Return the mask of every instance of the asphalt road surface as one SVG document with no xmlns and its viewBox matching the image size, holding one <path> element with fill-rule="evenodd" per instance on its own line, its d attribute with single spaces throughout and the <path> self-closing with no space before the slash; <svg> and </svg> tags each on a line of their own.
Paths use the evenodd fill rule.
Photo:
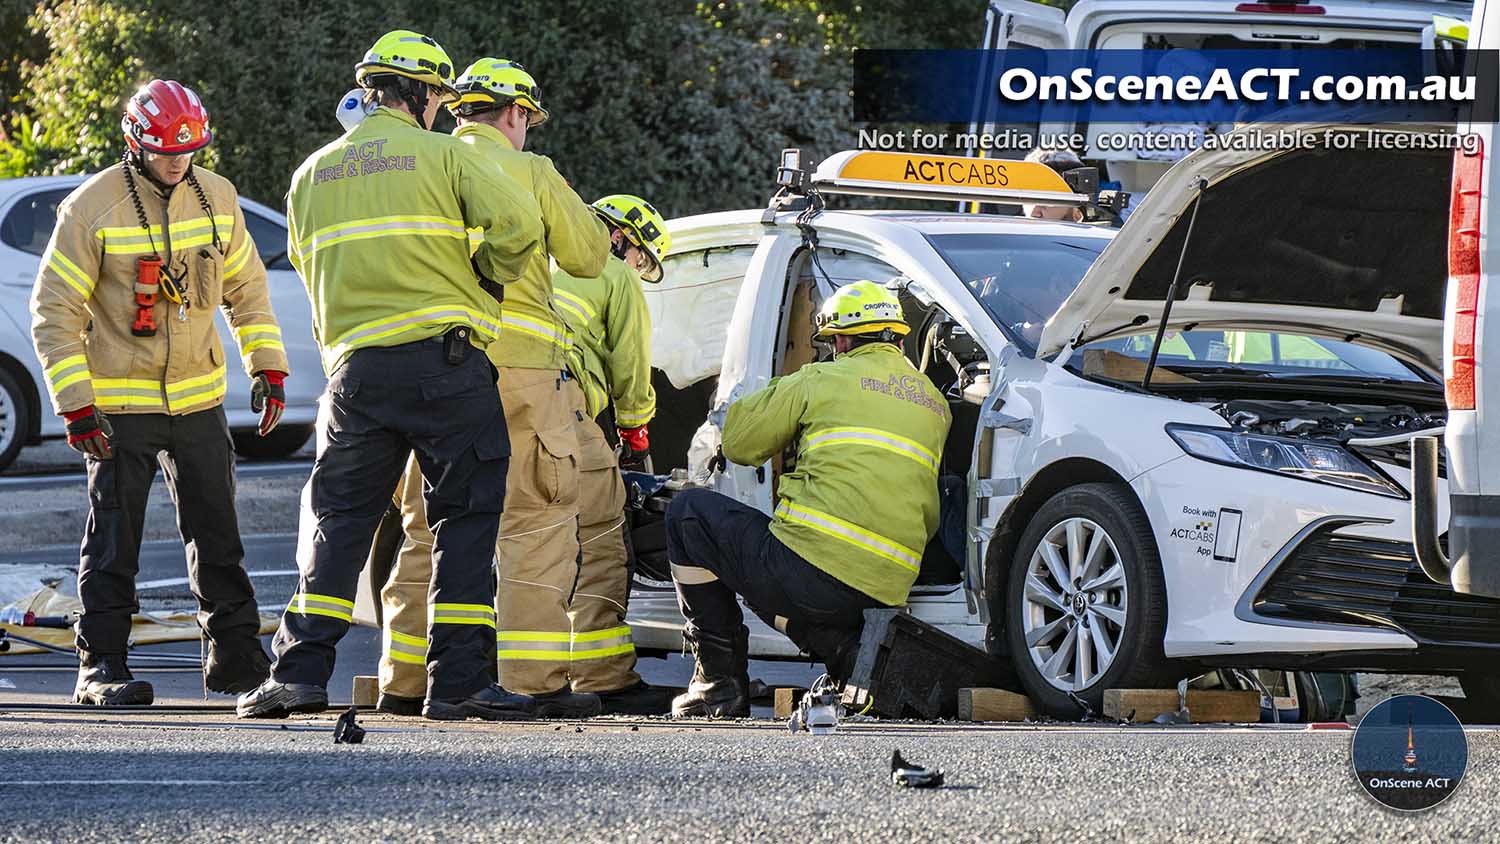
<svg viewBox="0 0 1500 844">
<path fill-rule="evenodd" d="M 81 718 L 37 714 L 0 714 L 0 837 L 15 842 L 221 841 L 226 842 L 594 842 L 649 841 L 1012 842 L 1235 842 L 1492 841 L 1500 813 L 1493 798 L 1500 738 L 1493 731 L 1471 731 L 1470 771 L 1454 797 L 1431 812 L 1409 816 L 1382 809 L 1360 792 L 1349 767 L 1349 733 L 1274 729 L 1132 728 L 1004 728 L 846 724 L 835 736 L 790 735 L 776 723 L 684 724 L 604 720 L 509 726 L 470 723 L 438 727 L 368 715 L 369 734 L 360 746 L 333 744 L 329 718 L 250 726 L 215 717 L 115 716 Z M 892 786 L 887 761 L 897 748 L 911 760 L 945 769 L 947 788 L 918 791 Z"/>
<path fill-rule="evenodd" d="M 1279 728 L 921 725 L 847 719 L 834 736 L 791 735 L 760 706 L 753 721 L 690 724 L 649 718 L 497 725 L 474 722 L 441 725 L 363 713 L 369 737 L 358 747 L 331 742 L 332 714 L 283 722 L 237 722 L 227 710 L 231 698 L 213 695 L 206 701 L 226 709 L 205 714 L 0 710 L 0 842 L 453 842 L 506 840 L 552 842 L 811 840 L 819 841 L 1232 842 L 1495 841 L 1500 812 L 1490 794 L 1499 785 L 1500 732 L 1471 728 L 1468 776 L 1452 798 L 1431 812 L 1406 816 L 1379 807 L 1361 792 L 1350 769 L 1350 732 Z M 0 704 L 57 704 L 68 699 L 76 663 L 66 656 L 0 657 Z M 295 587 L 294 538 L 286 532 L 246 537 L 247 565 L 264 609 L 279 610 Z M 143 546 L 140 580 L 145 609 L 179 608 L 190 603 L 180 542 L 168 539 Z M 380 641 L 376 631 L 356 627 L 343 642 L 330 692 L 335 701 L 348 701 L 353 674 L 374 674 Z M 135 659 L 136 670 L 155 684 L 161 704 L 204 704 L 198 670 Z M 912 761 L 946 769 L 946 789 L 910 792 L 889 784 L 889 754 L 898 747 Z M 69 524 L 53 546 L 0 555 L 0 565 L 18 562 L 76 565 L 75 525 Z M 807 685 L 817 672 L 804 664 L 754 662 L 751 674 L 773 685 Z M 692 666 L 676 656 L 641 660 L 641 672 L 655 684 L 685 685 Z M 142 648 L 140 654 L 197 655 L 196 642 Z"/>
<path fill-rule="evenodd" d="M 248 536 L 244 540 L 246 565 L 263 611 L 279 612 L 287 604 L 296 587 L 295 537 L 287 534 Z M 186 565 L 180 541 L 165 540 L 143 543 L 137 584 L 142 609 L 148 612 L 191 607 L 194 602 L 186 581 Z M 328 687 L 334 701 L 349 701 L 354 675 L 376 675 L 380 648 L 379 631 L 355 626 L 340 644 L 335 675 Z M 64 701 L 71 693 L 74 674 L 61 670 L 7 671 L 7 667 L 21 661 L 22 657 L 0 657 L 0 680 L 8 680 L 15 688 L 0 683 L 0 701 Z M 146 660 L 136 660 L 131 667 L 153 683 L 160 703 L 202 703 L 201 675 L 176 669 L 158 671 Z M 773 685 L 809 686 L 819 672 L 805 663 L 755 662 L 751 676 Z M 665 659 L 641 659 L 638 669 L 649 682 L 685 687 L 692 673 L 691 661 L 675 654 Z M 63 568 L 77 567 L 77 545 L 61 545 L 29 551 L 0 554 L 0 566 L 17 562 L 55 564 Z M 194 642 L 140 648 L 142 654 L 198 655 L 198 644 Z M 27 663 L 49 666 L 77 665 L 75 660 L 59 657 L 25 657 Z M 212 695 L 213 702 L 227 702 L 230 698 Z M 769 715 L 769 706 L 760 710 Z"/>
</svg>

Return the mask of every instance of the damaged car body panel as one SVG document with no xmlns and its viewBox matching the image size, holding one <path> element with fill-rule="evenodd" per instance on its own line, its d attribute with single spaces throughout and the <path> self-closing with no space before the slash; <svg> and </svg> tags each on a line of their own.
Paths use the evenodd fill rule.
<svg viewBox="0 0 1500 844">
<path fill-rule="evenodd" d="M 1330 150 L 1320 145 L 1330 132 L 1367 132 L 1367 128 L 1313 126 L 1302 148 L 1288 152 L 1199 151 L 1172 169 L 1121 230 L 1008 216 L 792 209 L 769 213 L 735 303 L 714 398 L 686 465 L 688 477 L 769 512 L 781 464 L 708 470 L 725 409 L 734 399 L 815 358 L 806 321 L 823 295 L 859 274 L 899 289 L 911 328 L 904 351 L 948 395 L 955 418 L 943 470 L 959 479 L 963 531 L 951 563 L 919 578 L 908 605 L 915 616 L 1010 659 L 1031 696 L 1054 714 L 1077 713 L 1074 697 L 1097 703 L 1106 687 L 1145 687 L 1209 667 L 1329 668 L 1462 674 L 1487 669 L 1500 642 L 1500 602 L 1433 592 L 1411 558 L 1408 439 L 1445 423 L 1439 365 L 1448 155 L 1416 150 Z M 656 631 L 639 646 L 680 649 L 680 617 L 668 593 L 644 604 L 636 591 L 629 618 Z M 755 656 L 796 657 L 794 645 L 747 614 Z M 674 230 L 710 243 L 726 218 L 673 221 Z M 1178 291 L 1164 331 L 1157 331 L 1174 280 Z M 735 212 L 740 233 L 753 212 Z M 1191 238 L 1188 217 L 1202 202 Z M 1387 232 L 1402 219 L 1401 239 Z"/>
</svg>

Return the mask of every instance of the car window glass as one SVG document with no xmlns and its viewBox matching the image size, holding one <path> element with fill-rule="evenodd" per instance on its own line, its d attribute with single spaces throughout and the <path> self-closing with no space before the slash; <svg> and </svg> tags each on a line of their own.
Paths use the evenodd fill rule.
<svg viewBox="0 0 1500 844">
<path fill-rule="evenodd" d="M 249 209 L 242 206 L 247 229 L 263 262 L 272 270 L 291 270 L 292 266 L 286 256 L 287 242 L 287 232 L 285 227 Z"/>
<path fill-rule="evenodd" d="M 1073 291 L 1085 272 L 1108 241 L 1097 237 L 1063 237 L 1017 234 L 966 233 L 930 235 L 928 239 L 1001 328 L 1029 354 L 1034 354 L 1043 326 Z"/>
<path fill-rule="evenodd" d="M 1159 364 L 1187 369 L 1194 367 L 1237 368 L 1253 371 L 1292 375 L 1353 375 L 1416 381 L 1424 380 L 1418 373 L 1385 352 L 1335 340 L 1281 332 L 1231 329 L 1217 330 L 1169 331 L 1165 334 L 1158 358 Z M 1153 332 L 1094 342 L 1083 347 L 1085 351 L 1095 349 L 1111 351 L 1142 360 L 1148 359 L 1155 337 Z"/>
<path fill-rule="evenodd" d="M 35 192 L 20 199 L 6 214 L 0 225 L 0 240 L 9 246 L 31 254 L 40 256 L 44 252 L 56 222 L 57 207 L 73 191 L 74 185 L 69 187 Z"/>
</svg>

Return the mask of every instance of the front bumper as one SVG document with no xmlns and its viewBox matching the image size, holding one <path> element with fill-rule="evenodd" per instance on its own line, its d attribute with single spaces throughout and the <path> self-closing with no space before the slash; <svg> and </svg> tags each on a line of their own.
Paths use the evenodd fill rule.
<svg viewBox="0 0 1500 844">
<path fill-rule="evenodd" d="M 1340 553 L 1360 559 L 1351 576 L 1370 578 L 1371 572 L 1359 573 L 1370 553 L 1388 566 L 1380 576 L 1405 583 L 1406 569 L 1384 557 L 1412 560 L 1410 501 L 1220 465 L 1185 456 L 1152 469 L 1132 481 L 1148 515 L 1160 554 L 1168 601 L 1168 622 L 1164 645 L 1166 656 L 1225 664 L 1246 654 L 1279 655 L 1287 660 L 1345 652 L 1407 652 L 1441 643 L 1493 653 L 1489 642 L 1452 638 L 1453 628 L 1411 626 L 1409 617 L 1394 614 L 1395 599 L 1381 607 L 1361 606 L 1333 616 L 1326 607 L 1309 616 L 1310 609 L 1329 595 L 1308 596 L 1289 605 L 1272 600 L 1278 595 L 1287 598 L 1286 590 L 1258 597 L 1284 563 L 1293 558 L 1315 534 L 1340 537 L 1339 543 L 1371 540 L 1359 554 L 1345 544 L 1336 545 Z M 1407 480 L 1400 467 L 1381 465 L 1399 483 Z M 1436 524 L 1447 525 L 1448 514 L 1442 506 Z M 1282 660 L 1264 660 L 1263 667 Z"/>
<path fill-rule="evenodd" d="M 1313 523 L 1303 530 L 1252 584 L 1236 607 L 1236 617 L 1250 622 L 1350 629 L 1383 629 L 1400 633 L 1416 643 L 1418 653 L 1347 655 L 1345 664 L 1379 670 L 1463 670 L 1493 663 L 1500 646 L 1500 600 L 1463 594 L 1427 578 L 1420 568 L 1410 542 L 1340 533 L 1344 521 L 1333 517 Z"/>
</svg>

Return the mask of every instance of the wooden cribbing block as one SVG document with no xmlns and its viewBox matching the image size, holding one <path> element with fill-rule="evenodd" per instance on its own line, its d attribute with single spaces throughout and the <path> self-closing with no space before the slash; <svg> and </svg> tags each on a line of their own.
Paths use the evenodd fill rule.
<svg viewBox="0 0 1500 844">
<path fill-rule="evenodd" d="M 353 677 L 352 696 L 352 704 L 359 707 L 372 707 L 376 706 L 379 690 L 378 677 L 357 675 Z"/>
<path fill-rule="evenodd" d="M 778 719 L 785 719 L 790 718 L 807 689 L 784 687 L 774 689 L 774 717 Z"/>
<path fill-rule="evenodd" d="M 1257 691 L 1201 690 L 1190 689 L 1187 693 L 1186 704 L 1193 723 L 1257 723 L 1260 719 L 1260 695 Z M 1128 717 L 1135 723 L 1150 722 L 1160 714 L 1176 712 L 1181 704 L 1176 689 L 1111 689 L 1104 692 L 1103 707 L 1105 716 L 1121 719 Z"/>
<path fill-rule="evenodd" d="M 1030 698 L 1023 694 L 992 688 L 963 688 L 958 690 L 957 706 L 959 720 L 972 721 L 1021 721 L 1036 717 L 1038 713 Z"/>
</svg>

